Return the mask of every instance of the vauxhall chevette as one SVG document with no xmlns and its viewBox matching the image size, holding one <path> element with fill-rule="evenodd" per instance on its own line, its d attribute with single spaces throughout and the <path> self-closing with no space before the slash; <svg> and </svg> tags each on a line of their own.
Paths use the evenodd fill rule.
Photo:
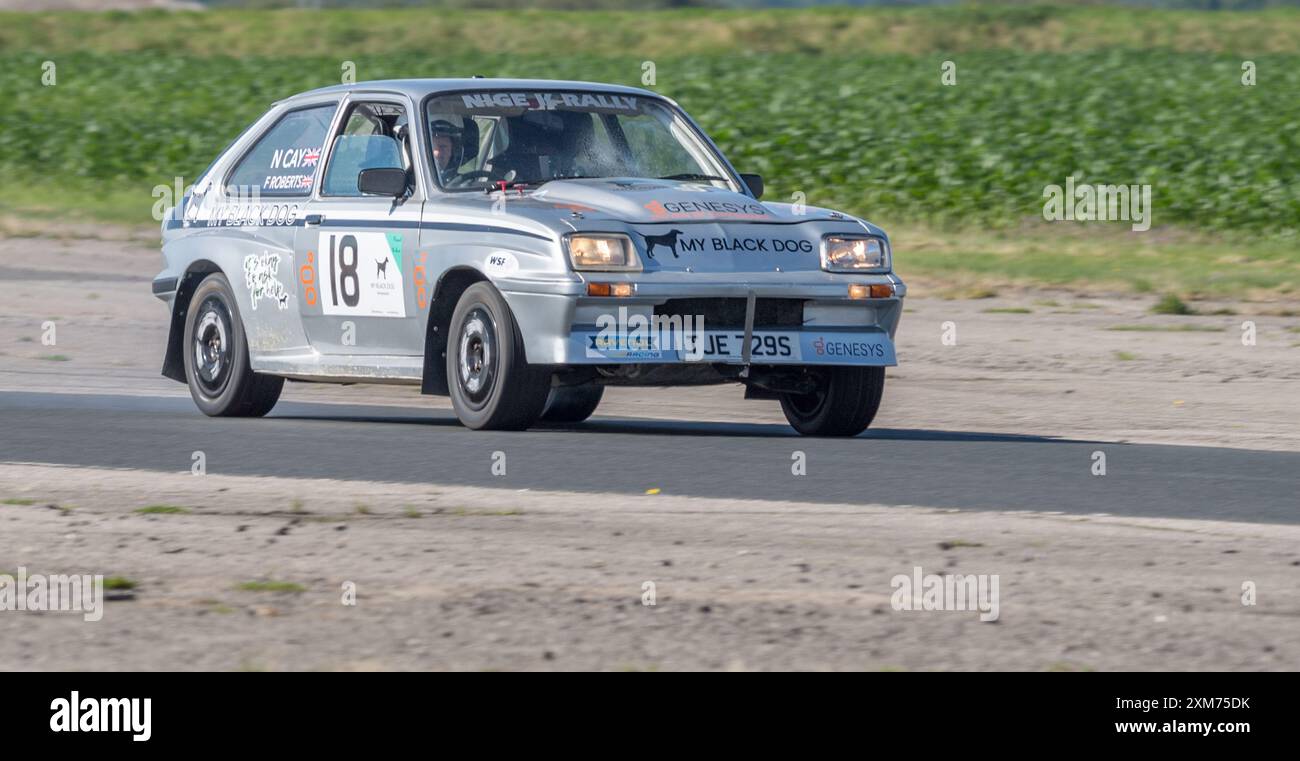
<svg viewBox="0 0 1300 761">
<path fill-rule="evenodd" d="M 429 394 L 449 396 L 458 420 L 473 429 L 524 429 L 541 421 L 572 425 L 593 415 L 607 386 L 741 385 L 746 398 L 778 400 L 791 426 L 804 435 L 857 435 L 869 426 L 879 406 L 906 288 L 893 272 L 890 240 L 881 228 L 849 214 L 802 204 L 764 201 L 761 177 L 737 172 L 709 137 L 674 101 L 649 90 L 580 82 L 470 78 L 379 81 L 315 89 L 276 103 L 217 158 L 162 221 L 164 267 L 151 287 L 171 313 L 163 375 L 186 384 L 201 412 L 215 416 L 262 416 L 275 406 L 285 381 L 410 384 Z"/>
</svg>

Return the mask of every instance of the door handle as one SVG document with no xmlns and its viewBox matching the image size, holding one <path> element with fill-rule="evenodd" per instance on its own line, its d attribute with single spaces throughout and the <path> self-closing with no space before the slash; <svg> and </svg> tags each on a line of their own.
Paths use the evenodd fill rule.
<svg viewBox="0 0 1300 761">
<path fill-rule="evenodd" d="M 324 218 L 322 214 L 309 214 L 304 219 L 304 225 L 309 226 L 313 226 L 320 225 Z"/>
</svg>

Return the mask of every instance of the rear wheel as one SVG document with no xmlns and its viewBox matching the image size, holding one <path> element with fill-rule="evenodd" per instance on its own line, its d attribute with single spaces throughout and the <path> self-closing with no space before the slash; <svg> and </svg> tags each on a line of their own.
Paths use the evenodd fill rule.
<svg viewBox="0 0 1300 761">
<path fill-rule="evenodd" d="M 602 399 L 604 387 L 596 384 L 592 385 L 560 387 L 552 388 L 540 420 L 548 422 L 563 423 L 576 423 L 584 421 L 592 415 Z"/>
<path fill-rule="evenodd" d="M 812 436 L 854 436 L 867 429 L 876 415 L 883 393 L 885 371 L 884 367 L 831 367 L 819 371 L 816 390 L 807 394 L 784 394 L 781 398 L 782 409 L 789 423 L 801 434 Z"/>
<path fill-rule="evenodd" d="M 491 284 L 479 282 L 464 291 L 453 313 L 450 327 L 446 369 L 453 408 L 462 423 L 472 429 L 517 430 L 526 429 L 538 420 L 548 399 L 551 373 L 548 367 L 529 365 L 525 359 L 522 336 L 505 300 Z"/>
<path fill-rule="evenodd" d="M 226 277 L 218 272 L 208 276 L 199 284 L 189 303 L 185 329 L 184 364 L 187 383 L 196 404 L 203 413 L 210 416 L 259 417 L 268 413 L 277 403 L 284 384 L 284 378 L 252 372 L 249 361 L 246 339 L 233 292 Z"/>
</svg>

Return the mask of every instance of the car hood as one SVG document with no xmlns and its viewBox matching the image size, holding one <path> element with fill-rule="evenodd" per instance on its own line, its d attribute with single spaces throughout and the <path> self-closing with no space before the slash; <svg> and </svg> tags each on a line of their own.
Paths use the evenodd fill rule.
<svg viewBox="0 0 1300 761">
<path fill-rule="evenodd" d="M 855 219 L 825 209 L 765 203 L 733 191 L 697 183 L 620 178 L 550 182 L 532 196 L 582 215 L 582 220 L 572 222 L 577 229 L 621 229 L 632 237 L 646 271 L 667 270 L 726 273 L 745 272 L 787 272 L 820 270 L 820 237 L 829 232 L 864 232 L 863 226 Z"/>
<path fill-rule="evenodd" d="M 487 209 L 547 225 L 558 235 L 573 232 L 621 232 L 631 236 L 646 271 L 678 271 L 726 273 L 820 271 L 820 239 L 828 233 L 884 233 L 877 228 L 848 215 L 817 207 L 765 202 L 725 189 L 697 183 L 631 178 L 553 180 L 532 191 L 507 192 L 504 198 L 498 194 L 463 194 L 444 203 L 485 213 Z"/>
</svg>

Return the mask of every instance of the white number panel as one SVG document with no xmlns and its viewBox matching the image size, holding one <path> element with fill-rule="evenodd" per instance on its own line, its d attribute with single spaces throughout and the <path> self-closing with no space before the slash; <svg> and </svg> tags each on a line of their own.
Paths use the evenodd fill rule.
<svg viewBox="0 0 1300 761">
<path fill-rule="evenodd" d="M 323 278 L 322 300 L 323 313 L 329 315 L 391 317 L 401 318 L 406 316 L 403 282 L 402 235 L 393 233 L 340 231 L 321 231 L 318 250 Z"/>
</svg>

